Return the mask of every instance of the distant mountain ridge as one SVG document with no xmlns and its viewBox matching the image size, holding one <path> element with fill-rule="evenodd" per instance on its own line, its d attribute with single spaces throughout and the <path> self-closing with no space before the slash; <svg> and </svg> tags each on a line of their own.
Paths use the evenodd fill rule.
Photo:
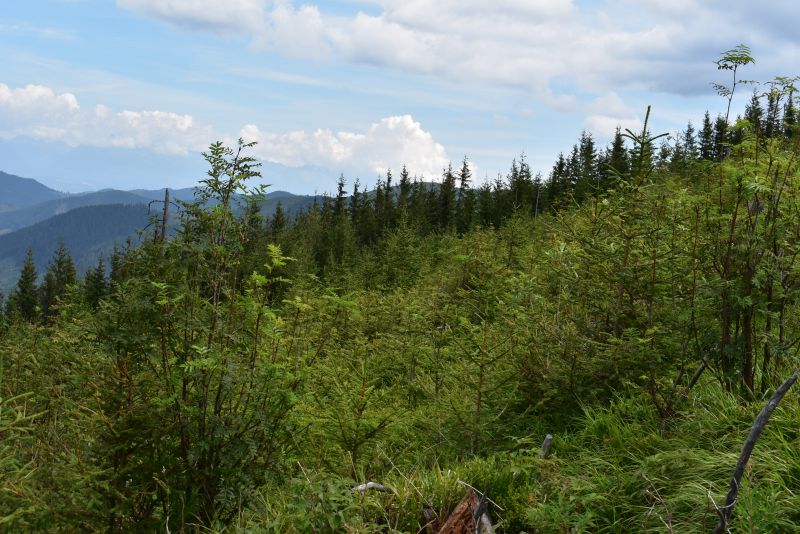
<svg viewBox="0 0 800 534">
<path fill-rule="evenodd" d="M 95 265 L 100 256 L 109 257 L 115 244 L 123 245 L 130 236 L 136 243 L 136 230 L 147 227 L 149 216 L 147 204 L 130 205 L 120 204 L 107 204 L 95 206 L 86 206 L 77 208 L 8 234 L 0 235 L 0 288 L 6 293 L 16 282 L 26 251 L 30 248 L 33 252 L 36 267 L 40 275 L 45 271 L 55 249 L 60 241 L 64 242 L 73 258 L 78 272 L 83 274 L 88 267 Z"/>
<path fill-rule="evenodd" d="M 72 255 L 79 273 L 94 265 L 100 256 L 109 256 L 115 243 L 122 245 L 148 224 L 149 215 L 160 213 L 164 189 L 155 190 L 139 189 L 128 191 L 109 189 L 86 193 L 69 194 L 56 191 L 36 181 L 0 172 L 0 278 L 0 290 L 6 293 L 16 282 L 27 248 L 32 249 L 39 274 L 43 273 L 58 243 L 63 240 Z M 266 200 L 261 206 L 261 213 L 266 218 L 273 216 L 279 201 L 287 217 L 292 217 L 298 212 L 308 209 L 317 200 L 317 196 L 293 194 L 285 191 L 273 191 L 266 194 Z M 170 199 L 189 202 L 194 200 L 195 188 L 170 189 Z"/>
<path fill-rule="evenodd" d="M 50 188 L 31 178 L 25 178 L 10 174 L 0 171 L 0 211 L 30 206 L 43 202 L 64 197 L 66 194 Z"/>
<path fill-rule="evenodd" d="M 105 190 L 97 192 L 63 196 L 59 198 L 2 212 L 0 212 L 0 235 L 15 231 L 47 219 L 54 216 L 59 215 L 78 208 L 97 205 L 120 204 L 134 205 L 139 204 L 147 204 L 149 200 L 142 196 L 125 191 L 111 190 Z"/>
</svg>

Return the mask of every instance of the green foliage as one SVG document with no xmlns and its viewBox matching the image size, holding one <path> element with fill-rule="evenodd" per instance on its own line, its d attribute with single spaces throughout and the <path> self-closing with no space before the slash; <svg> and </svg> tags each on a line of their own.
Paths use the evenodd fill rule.
<svg viewBox="0 0 800 534">
<path fill-rule="evenodd" d="M 6 308 L 7 315 L 29 321 L 33 321 L 38 318 L 40 312 L 37 279 L 38 277 L 33 257 L 32 249 L 29 248 L 16 286 L 9 296 Z"/>
<path fill-rule="evenodd" d="M 397 186 L 390 172 L 369 192 L 357 182 L 349 199 L 341 176 L 335 197 L 324 197 L 290 221 L 279 204 L 268 222 L 262 218 L 263 190 L 247 185 L 260 174 L 247 144 L 213 144 L 205 156 L 210 169 L 193 202 L 182 202 L 175 234 L 165 237 L 142 234 L 142 245 L 114 252 L 108 278 L 102 261 L 76 283 L 64 247 L 56 251 L 39 294 L 33 260 L 8 301 L 12 320 L 0 329 L 0 521 L 13 531 L 423 532 L 423 508 L 444 520 L 470 487 L 489 488 L 490 512 L 501 532 L 702 532 L 712 527 L 739 448 L 764 397 L 797 365 L 800 158 L 789 111 L 786 129 L 756 125 L 758 96 L 746 119 L 733 125 L 707 114 L 697 135 L 691 125 L 672 141 L 648 131 L 649 109 L 641 132 L 619 131 L 604 152 L 587 133 L 554 165 L 547 183 L 533 175 L 524 155 L 513 162 L 507 175 L 472 189 L 469 163 L 444 172 L 442 183 L 424 183 L 401 171 Z M 795 391 L 775 413 L 752 457 L 734 514 L 734 530 L 791 531 L 800 520 L 796 494 L 800 465 Z M 775 123 L 775 110 L 793 106 L 789 79 L 768 99 L 763 121 Z M 724 71 L 748 64 L 749 50 L 736 48 L 720 61 Z M 25 322 L 18 304 L 32 286 L 33 316 Z M 556 436 L 548 456 L 542 459 L 538 445 L 547 432 Z M 357 490 L 367 480 L 382 483 L 387 491 Z M 47 321 L 36 321 L 39 296 Z"/>
</svg>

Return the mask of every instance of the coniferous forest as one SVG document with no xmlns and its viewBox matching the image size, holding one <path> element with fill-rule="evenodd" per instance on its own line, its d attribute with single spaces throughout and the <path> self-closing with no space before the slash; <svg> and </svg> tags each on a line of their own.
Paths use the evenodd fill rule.
<svg viewBox="0 0 800 534">
<path fill-rule="evenodd" d="M 650 109 L 641 131 L 618 130 L 609 147 L 599 147 L 588 132 L 558 158 L 548 176 L 535 175 L 523 154 L 495 181 L 478 182 L 467 159 L 444 170 L 436 183 L 412 177 L 404 167 L 369 185 L 339 180 L 336 193 L 291 216 L 279 205 L 265 218 L 259 167 L 250 143 L 212 144 L 204 155 L 208 170 L 192 201 L 171 202 L 158 211 L 136 246 L 123 244 L 85 273 L 77 272 L 67 246 L 55 250 L 45 273 L 37 273 L 30 252 L 14 289 L 3 300 L 0 328 L 0 530 L 11 532 L 436 532 L 472 487 L 496 532 L 794 532 L 800 523 L 800 413 L 797 409 L 800 338 L 800 135 L 794 78 L 753 86 L 736 78 L 754 60 L 742 45 L 724 54 L 717 64 L 732 80 L 718 87 L 722 112 L 669 137 L 650 129 Z M 730 110 L 733 95 L 754 90 L 746 110 Z"/>
</svg>

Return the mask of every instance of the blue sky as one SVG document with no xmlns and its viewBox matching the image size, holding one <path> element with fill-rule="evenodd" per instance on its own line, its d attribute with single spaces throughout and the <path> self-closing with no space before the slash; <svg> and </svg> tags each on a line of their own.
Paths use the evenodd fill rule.
<svg viewBox="0 0 800 534">
<path fill-rule="evenodd" d="M 506 171 L 514 157 L 524 152 L 533 168 L 547 174 L 559 151 L 568 151 L 585 129 L 603 146 L 618 125 L 634 128 L 641 123 L 647 104 L 653 104 L 654 131 L 673 132 L 725 107 L 709 83 L 727 79 L 713 64 L 720 52 L 741 43 L 750 45 L 757 62 L 744 76 L 766 82 L 776 75 L 800 75 L 799 3 L 787 1 L 609 0 L 602 2 L 563 0 L 343 0 L 339 2 L 268 0 L 29 0 L 5 3 L 0 24 L 0 170 L 34 178 L 61 190 L 78 191 L 103 188 L 182 187 L 193 185 L 205 173 L 201 152 L 212 140 L 257 140 L 256 154 L 264 163 L 264 182 L 294 192 L 331 191 L 339 174 L 369 184 L 389 168 L 396 170 L 404 163 L 417 175 L 436 180 L 447 163 L 469 157 L 479 181 Z M 739 108 L 750 95 L 744 88 Z"/>
</svg>

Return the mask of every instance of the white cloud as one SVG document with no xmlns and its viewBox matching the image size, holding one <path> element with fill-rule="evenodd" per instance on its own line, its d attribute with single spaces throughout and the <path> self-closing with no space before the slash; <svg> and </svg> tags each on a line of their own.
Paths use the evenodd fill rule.
<svg viewBox="0 0 800 534">
<path fill-rule="evenodd" d="M 26 137 L 60 141 L 72 146 L 142 148 L 160 153 L 181 155 L 201 151 L 216 137 L 211 127 L 197 124 L 192 116 L 165 111 L 114 111 L 102 104 L 82 109 L 73 93 L 57 93 L 49 87 L 34 85 L 13 89 L 0 82 L 0 139 Z M 249 141 L 257 141 L 256 155 L 266 161 L 297 167 L 311 165 L 358 173 L 384 173 L 390 168 L 398 168 L 405 163 L 411 172 L 436 179 L 449 161 L 444 148 L 408 114 L 384 118 L 372 124 L 363 132 L 334 132 L 328 129 L 318 129 L 310 133 L 299 131 L 284 133 L 263 132 L 256 125 L 246 125 L 238 135 Z"/>
<path fill-rule="evenodd" d="M 267 0 L 225 0 L 224 4 L 216 0 L 117 0 L 118 7 L 169 22 L 184 27 L 222 32 L 235 32 L 239 31 L 258 32 L 263 29 L 263 15 Z"/>
<path fill-rule="evenodd" d="M 598 141 L 607 141 L 612 137 L 616 128 L 620 127 L 623 131 L 627 128 L 635 132 L 641 128 L 642 122 L 637 113 L 626 105 L 621 97 L 616 92 L 609 92 L 597 98 L 586 106 L 588 114 L 584 122 L 584 128 L 590 132 Z"/>
<path fill-rule="evenodd" d="M 289 166 L 314 165 L 332 168 L 338 171 L 385 173 L 389 168 L 398 169 L 405 163 L 411 173 L 424 176 L 429 179 L 437 179 L 449 161 L 444 147 L 435 141 L 430 133 L 409 115 L 403 115 L 384 118 L 372 124 L 364 133 L 336 132 L 326 129 L 318 129 L 311 133 L 298 131 L 280 134 L 265 132 L 255 125 L 246 125 L 239 134 L 247 141 L 257 141 L 256 154 L 264 160 Z"/>
<path fill-rule="evenodd" d="M 212 137 L 211 128 L 197 125 L 191 116 L 161 111 L 129 111 L 113 112 L 105 106 L 99 104 L 90 110 L 82 110 L 74 93 L 57 94 L 53 89 L 39 85 L 30 85 L 13 90 L 0 82 L 0 138 L 30 137 L 61 141 L 72 146 L 85 145 L 103 147 L 146 148 L 160 153 L 173 154 L 185 154 L 190 151 L 199 150 L 206 146 Z"/>
<path fill-rule="evenodd" d="M 215 30 L 232 29 L 249 32 L 255 41 L 293 57 L 322 58 L 373 65 L 456 80 L 519 87 L 538 95 L 553 108 L 569 107 L 569 96 L 554 94 L 553 82 L 599 93 L 615 88 L 642 88 L 680 94 L 705 94 L 715 72 L 711 62 L 724 50 L 744 40 L 774 56 L 774 60 L 759 63 L 776 66 L 800 53 L 800 44 L 792 22 L 800 18 L 800 4 L 786 0 L 772 3 L 769 10 L 745 0 L 613 0 L 580 4 L 567 0 L 371 0 L 378 13 L 331 14 L 312 4 L 295 4 L 290 0 L 229 0 L 221 10 L 215 0 L 119 0 L 117 5 L 181 25 Z"/>
</svg>

